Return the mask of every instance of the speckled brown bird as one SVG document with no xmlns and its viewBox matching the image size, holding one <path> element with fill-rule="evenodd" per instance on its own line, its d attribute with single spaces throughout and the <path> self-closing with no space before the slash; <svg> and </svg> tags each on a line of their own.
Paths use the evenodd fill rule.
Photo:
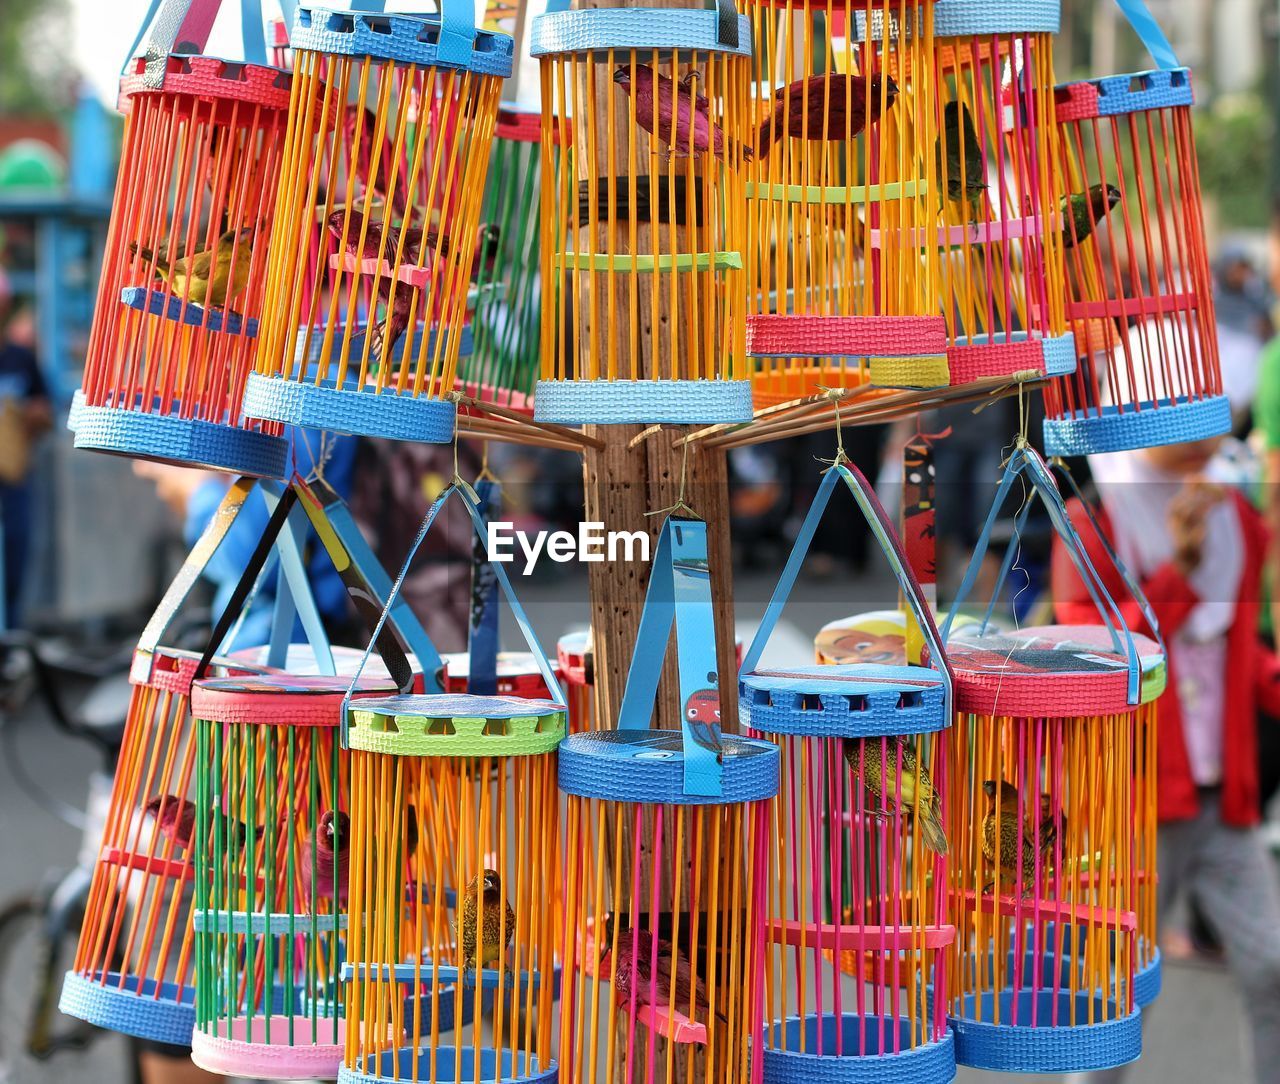
<svg viewBox="0 0 1280 1084">
<path fill-rule="evenodd" d="M 465 972 L 499 962 L 515 933 L 515 914 L 504 898 L 500 875 L 492 869 L 486 869 L 465 888 L 460 903 L 457 927 L 457 940 L 462 949 L 461 970 Z M 477 897 L 480 901 L 479 943 L 477 947 Z"/>
<path fill-rule="evenodd" d="M 1006 781 L 987 780 L 983 784 L 983 790 L 989 800 L 989 808 L 982 824 L 982 850 L 984 858 L 993 865 L 999 866 L 1001 884 L 1015 884 L 1018 879 L 1018 835 L 1021 827 L 1021 877 L 1024 895 L 1034 890 L 1038 857 L 1051 850 L 1059 832 L 1050 807 L 1046 807 L 1048 796 L 1042 796 L 1037 806 L 1037 815 L 1043 816 L 1039 824 L 1019 822 L 1019 792 L 1014 785 Z M 1042 882 L 1048 871 L 1047 863 L 1040 870 Z M 984 887 L 985 892 L 993 886 L 993 880 Z M 999 797 L 999 811 L 997 816 L 997 793 Z M 1065 828 L 1065 817 L 1061 816 L 1062 823 Z M 1042 812 L 1048 808 L 1047 816 Z"/>
<path fill-rule="evenodd" d="M 776 91 L 774 109 L 761 126 L 757 135 L 755 153 L 758 158 L 766 157 L 777 139 L 787 137 L 809 140 L 846 140 L 858 135 L 871 123 L 876 123 L 895 103 L 900 89 L 891 77 L 875 74 L 870 77 L 821 74 L 798 80 Z"/>
<path fill-rule="evenodd" d="M 880 739 L 871 738 L 862 740 L 844 740 L 844 755 L 852 773 L 861 776 L 865 788 L 876 800 L 877 808 L 883 795 L 889 811 L 902 806 L 906 817 L 919 816 L 921 837 L 925 844 L 937 854 L 946 855 L 950 847 L 941 820 L 940 798 L 926 768 L 919 763 L 914 746 L 901 738 L 887 738 L 883 744 Z M 901 762 L 901 794 L 898 793 L 899 762 Z M 882 762 L 882 753 L 887 753 L 887 773 Z M 917 770 L 919 774 L 917 793 Z"/>
</svg>

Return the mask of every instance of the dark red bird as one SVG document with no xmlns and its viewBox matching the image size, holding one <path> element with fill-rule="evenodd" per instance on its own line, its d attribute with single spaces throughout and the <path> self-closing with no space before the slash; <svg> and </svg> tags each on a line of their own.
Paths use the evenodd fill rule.
<svg viewBox="0 0 1280 1084">
<path fill-rule="evenodd" d="M 166 794 L 150 799 L 144 807 L 144 813 L 155 818 L 157 829 L 163 837 L 172 841 L 179 847 L 185 850 L 191 845 L 196 815 L 196 804 L 186 799 Z"/>
<path fill-rule="evenodd" d="M 648 65 L 635 65 L 633 83 L 631 67 L 624 65 L 615 69 L 614 82 L 626 93 L 634 96 L 636 117 L 638 124 L 670 149 L 676 157 L 705 153 L 710 149 L 717 156 L 723 156 L 727 140 L 721 128 L 711 121 L 709 100 L 694 88 L 700 73 L 691 70 L 677 85 L 668 77 L 655 73 Z M 750 148 L 742 147 L 742 154 L 748 160 L 751 156 Z M 656 132 L 654 127 L 656 103 Z"/>
<path fill-rule="evenodd" d="M 620 1006 L 627 1007 L 631 1004 L 633 976 L 636 1006 L 652 1005 L 661 1012 L 670 1007 L 683 1014 L 689 1014 L 691 990 L 693 999 L 692 1020 L 707 1020 L 712 1013 L 709 1003 L 687 959 L 667 941 L 659 938 L 656 942 L 657 970 L 652 969 L 655 940 L 649 930 L 624 929 L 619 935 L 616 960 L 611 950 L 611 931 L 607 923 L 605 929 L 606 937 L 598 974 L 612 982 L 615 1000 Z M 715 1012 L 716 1019 L 727 1022 L 723 1014 Z M 650 1001 L 651 984 L 655 1001 Z"/>
<path fill-rule="evenodd" d="M 348 891 L 348 869 L 350 834 L 350 822 L 347 813 L 329 810 L 323 813 L 314 831 L 303 847 L 300 872 L 304 905 L 313 901 L 313 889 L 322 898 L 331 898 L 335 887 L 335 876 L 338 903 L 346 903 Z"/>
<path fill-rule="evenodd" d="M 775 140 L 784 137 L 812 140 L 844 140 L 860 133 L 871 123 L 877 122 L 895 103 L 900 89 L 891 77 L 877 74 L 870 77 L 823 74 L 796 81 L 776 92 L 774 110 L 759 128 L 755 152 L 761 159 L 769 153 Z"/>
</svg>

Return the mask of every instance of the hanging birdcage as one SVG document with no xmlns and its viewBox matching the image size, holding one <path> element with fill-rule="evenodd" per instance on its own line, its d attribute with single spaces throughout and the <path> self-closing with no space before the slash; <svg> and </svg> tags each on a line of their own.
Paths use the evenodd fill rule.
<svg viewBox="0 0 1280 1084">
<path fill-rule="evenodd" d="M 742 1084 L 751 1079 L 749 1048 L 763 1025 L 764 880 L 770 802 L 778 789 L 778 752 L 770 743 L 720 734 L 719 693 L 704 522 L 670 518 L 661 532 L 617 729 L 572 734 L 560 748 L 559 785 L 565 795 L 564 974 L 559 1045 L 567 1079 L 585 1080 L 618 1072 L 616 1078 Z M 673 619 L 677 629 L 680 729 L 648 730 Z M 659 709 L 659 723 L 675 724 Z"/>
<path fill-rule="evenodd" d="M 956 719 L 947 743 L 946 829 L 953 848 L 948 885 L 950 916 L 957 930 L 956 957 L 948 966 L 946 990 L 959 1063 L 979 1068 L 1039 1072 L 1074 1072 L 1108 1068 L 1133 1060 L 1141 1053 L 1141 1029 L 1135 996 L 1142 861 L 1139 854 L 1139 825 L 1148 819 L 1137 803 L 1155 800 L 1135 739 L 1153 720 L 1166 675 L 1161 647 L 1131 632 L 1087 556 L 1042 460 L 1027 447 L 1018 447 L 1011 459 L 958 598 L 966 597 L 982 562 L 997 514 L 1014 484 L 1023 479 L 1040 495 L 1056 531 L 1099 607 L 1101 627 L 1035 627 L 1005 634 L 988 631 L 988 618 L 946 640 L 955 677 Z M 1001 582 L 1009 572 L 1031 501 L 1025 501 L 1003 564 Z"/>
<path fill-rule="evenodd" d="M 479 1084 L 490 1081 L 553 1081 L 557 1078 L 552 1039 L 552 1007 L 560 980 L 554 952 L 560 892 L 554 880 L 559 856 L 558 798 L 555 788 L 555 752 L 565 730 L 565 704 L 546 658 L 542 655 L 499 564 L 492 565 L 537 663 L 539 696 L 551 689 L 554 699 L 529 698 L 516 692 L 486 696 L 466 692 L 360 700 L 349 708 L 348 744 L 351 750 L 353 856 L 350 879 L 350 907 L 364 919 L 349 935 L 344 980 L 347 991 L 346 1047 L 339 1081 L 349 1084 L 402 1080 Z M 444 502 L 458 493 L 483 539 L 483 519 L 469 492 L 454 486 L 435 502 L 406 561 L 406 569 Z"/>
<path fill-rule="evenodd" d="M 764 1040 L 759 1054 L 764 1084 L 815 1076 L 832 1081 L 911 1080 L 949 1082 L 955 1077 L 955 1054 L 943 1000 L 931 998 L 931 987 L 946 988 L 947 958 L 956 930 L 947 923 L 946 878 L 948 843 L 942 819 L 946 785 L 942 732 L 951 725 L 951 682 L 932 615 L 893 529 L 863 476 L 839 464 L 824 479 L 739 675 L 739 715 L 753 737 L 766 737 L 778 745 L 783 769 L 764 888 L 766 954 Z M 923 631 L 933 666 L 907 665 L 904 627 L 901 662 L 760 668 L 759 663 L 834 487 L 847 484 L 892 566 L 913 620 Z"/>
<path fill-rule="evenodd" d="M 947 384 L 946 325 L 937 310 L 937 247 L 903 243 L 934 223 L 936 212 L 929 152 L 936 137 L 933 76 L 932 0 L 912 9 L 908 33 L 901 23 L 906 10 L 899 0 L 746 0 L 753 33 L 754 69 L 752 108 L 743 117 L 738 137 L 753 151 L 747 165 L 747 350 L 754 359 L 753 384 L 757 403 L 785 402 L 830 386 Z"/>
<path fill-rule="evenodd" d="M 590 630 L 562 635 L 557 644 L 557 666 L 566 692 L 569 734 L 595 729 L 594 694 L 594 649 Z"/>
<path fill-rule="evenodd" d="M 167 0 L 147 39 L 146 55 L 131 58 L 121 78 L 119 104 L 125 123 L 117 187 L 79 398 L 71 420 L 77 448 L 271 477 L 284 475 L 288 448 L 276 424 L 245 419 L 241 400 L 263 314 L 267 241 L 272 225 L 290 91 L 288 74 L 266 64 L 259 25 L 256 46 L 246 21 L 246 63 L 173 51 L 175 38 L 201 49 L 213 20 L 190 11 L 190 0 Z"/>
<path fill-rule="evenodd" d="M 564 423 L 710 423 L 747 421 L 753 416 L 742 332 L 744 226 L 742 196 L 746 149 L 731 132 L 748 103 L 750 29 L 729 0 L 718 0 L 718 10 L 656 9 L 565 10 L 565 0 L 555 0 L 532 26 L 532 50 L 542 67 L 541 287 L 543 292 L 540 377 L 535 397 L 535 418 Z"/>
<path fill-rule="evenodd" d="M 1061 133 L 1059 168 L 1071 211 L 1062 227 L 1066 243 L 1067 315 L 1074 330 L 1079 361 L 1078 371 L 1046 388 L 1045 447 L 1050 455 L 1074 456 L 1193 441 L 1230 431 L 1231 409 L 1223 387 L 1191 110 L 1194 100 L 1190 70 L 1181 66 L 1152 19 L 1137 19 L 1132 5 L 1120 5 L 1158 65 L 1159 69 L 1059 86 L 1055 108 Z"/>
<path fill-rule="evenodd" d="M 480 215 L 502 82 L 511 73 L 513 44 L 509 36 L 476 30 L 470 0 L 443 0 L 440 15 L 410 16 L 300 6 L 291 35 L 295 72 L 267 279 L 266 300 L 271 319 L 264 327 L 243 404 L 248 415 L 362 435 L 435 442 L 453 439 L 455 407 L 450 399 L 468 327 L 477 270 L 497 253 L 481 231 Z"/>
<path fill-rule="evenodd" d="M 932 152 L 937 187 L 932 202 L 935 223 L 914 242 L 941 248 L 940 305 L 947 324 L 951 384 L 1015 375 L 1023 379 L 1073 372 L 1076 353 L 1064 311 L 1062 201 L 1055 168 L 1058 135 L 1053 114 L 1053 40 L 1059 28 L 1060 4 L 1009 5 L 989 0 L 937 0 L 934 13 L 937 140 Z"/>
</svg>

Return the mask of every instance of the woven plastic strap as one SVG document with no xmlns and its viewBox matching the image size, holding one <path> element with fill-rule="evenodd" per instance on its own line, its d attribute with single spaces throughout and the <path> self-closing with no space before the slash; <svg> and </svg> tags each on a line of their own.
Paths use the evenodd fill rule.
<svg viewBox="0 0 1280 1084">
<path fill-rule="evenodd" d="M 394 676 L 401 663 L 388 653 L 392 647 L 381 635 L 398 601 L 403 585 L 418 551 L 443 507 L 455 494 L 466 508 L 474 530 L 484 543 L 486 554 L 491 557 L 488 550 L 487 527 L 474 492 L 464 481 L 454 480 L 430 507 L 409 550 L 370 640 L 355 671 L 343 702 L 342 719 L 343 746 L 347 748 L 347 732 L 350 725 L 349 709 L 352 696 L 370 656 L 376 648 Z M 550 663 L 539 643 L 501 563 L 490 560 L 499 585 L 511 608 L 512 614 L 537 664 L 551 699 L 567 712 L 567 701 Z"/>
<path fill-rule="evenodd" d="M 221 0 L 152 0 L 139 32 L 125 58 L 122 75 L 145 40 L 146 69 L 143 83 L 150 88 L 163 89 L 168 58 L 172 53 L 193 54 L 203 53 L 221 5 Z M 267 56 L 261 0 L 241 0 L 242 59 L 252 64 L 267 65 Z"/>
<path fill-rule="evenodd" d="M 1117 5 L 1159 67 L 1164 70 L 1174 70 L 1182 67 L 1168 39 L 1143 0 L 1116 0 Z"/>
<path fill-rule="evenodd" d="M 716 0 L 715 4 L 717 11 L 717 41 L 727 48 L 737 50 L 740 40 L 739 27 L 739 16 L 733 0 Z M 546 13 L 570 11 L 570 0 L 547 0 Z"/>
<path fill-rule="evenodd" d="M 716 641 L 710 586 L 706 525 L 702 520 L 668 517 L 660 533 L 617 724 L 617 730 L 646 730 L 650 725 L 668 641 L 674 623 L 676 635 L 684 770 L 683 788 L 686 795 L 718 797 L 723 794 L 723 773 L 719 723 L 699 717 L 701 705 L 715 699 L 715 719 L 720 717 Z"/>
<path fill-rule="evenodd" d="M 898 582 L 902 594 L 929 647 L 932 665 L 938 670 L 944 686 L 947 705 L 951 703 L 953 681 L 951 669 L 942 646 L 943 640 L 919 582 L 911 571 L 900 541 L 885 511 L 865 477 L 857 468 L 839 462 L 824 475 L 757 632 L 742 661 L 739 676 L 744 677 L 755 670 L 793 587 L 823 513 L 838 482 L 843 481 L 851 492 Z"/>
<path fill-rule="evenodd" d="M 1009 458 L 996 495 L 974 549 L 974 553 L 942 629 L 943 640 L 947 639 L 955 616 L 973 588 L 988 548 L 997 518 L 1012 487 L 1020 478 L 1029 481 L 1048 513 L 1055 532 L 1062 541 L 1103 622 L 1110 634 L 1114 650 L 1128 660 L 1128 702 L 1135 705 L 1141 702 L 1141 665 L 1135 641 L 1120 610 L 1096 570 L 1071 522 L 1061 496 L 1042 458 L 1032 447 L 1020 442 Z M 1012 554 L 1020 532 L 1016 529 L 1000 573 L 1006 576 L 1012 564 Z M 985 632 L 994 606 L 994 596 L 978 632 Z M 1027 510 L 1024 506 L 1017 519 L 1017 524 L 1024 523 Z"/>
</svg>

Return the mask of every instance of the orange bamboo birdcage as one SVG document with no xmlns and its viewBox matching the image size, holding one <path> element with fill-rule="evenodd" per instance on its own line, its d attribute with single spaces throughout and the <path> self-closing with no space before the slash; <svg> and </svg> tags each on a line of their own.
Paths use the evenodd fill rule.
<svg viewBox="0 0 1280 1084">
<path fill-rule="evenodd" d="M 1231 406 L 1224 392 L 1191 112 L 1194 99 L 1190 70 L 1181 66 L 1153 20 L 1135 18 L 1133 7 L 1145 14 L 1144 4 L 1121 5 L 1160 67 L 1155 70 L 1064 85 L 1057 90 L 1061 182 L 1076 208 L 1067 225 L 1067 313 L 1075 333 L 1079 369 L 1046 388 L 1045 445 L 1049 454 L 1073 456 L 1192 441 L 1228 433 L 1232 424 Z"/>
<path fill-rule="evenodd" d="M 949 847 L 941 819 L 945 792 L 944 731 L 952 722 L 951 679 L 924 592 L 910 570 L 904 551 L 867 481 L 853 469 L 839 463 L 823 480 L 739 675 L 740 716 L 752 736 L 770 739 L 781 750 L 782 784 L 773 812 L 766 888 L 765 1034 L 761 1055 L 763 1084 L 777 1084 L 814 1077 L 835 1082 L 910 1079 L 949 1084 L 955 1077 L 955 1053 L 944 1000 L 930 997 L 930 988 L 945 988 L 954 927 L 947 923 L 946 874 Z M 758 665 L 833 491 L 847 485 L 895 573 L 910 614 L 930 648 L 928 665 L 907 665 L 904 620 L 900 660 L 783 667 Z"/>
<path fill-rule="evenodd" d="M 940 246 L 942 256 L 939 299 L 948 326 L 950 378 L 954 385 L 997 376 L 1031 377 L 1073 372 L 1076 353 L 1065 315 L 1061 197 L 1056 168 L 1058 137 L 1053 108 L 1053 42 L 1060 20 L 1060 4 L 1017 5 L 981 0 L 937 0 L 934 23 L 938 123 L 934 162 L 937 171 L 936 224 L 917 242 Z"/>
<path fill-rule="evenodd" d="M 1014 484 L 1025 479 L 1042 499 L 1059 538 L 1098 605 L 1102 626 L 1024 628 L 1010 634 L 988 632 L 988 618 L 955 633 L 945 642 L 956 680 L 956 719 L 947 744 L 945 826 L 953 847 L 947 893 L 957 934 L 955 959 L 948 964 L 946 991 L 960 1064 L 1011 1071 L 1070 1072 L 1111 1068 L 1140 1056 L 1142 1036 L 1136 992 L 1139 967 L 1139 911 L 1153 906 L 1139 886 L 1150 875 L 1151 766 L 1142 762 L 1139 735 L 1150 733 L 1166 676 L 1163 649 L 1129 630 L 1118 603 L 1108 594 L 1075 531 L 1045 465 L 1031 449 L 1019 445 L 1008 467 L 958 598 L 966 597 L 981 564 L 997 514 Z M 1012 566 L 1029 499 L 1016 519 L 1014 537 L 1000 572 L 1002 581 Z"/>
<path fill-rule="evenodd" d="M 744 228 L 742 194 L 745 147 L 730 133 L 747 109 L 749 30 L 730 0 L 718 0 L 718 10 L 608 8 L 569 11 L 564 0 L 555 0 L 532 25 L 532 54 L 540 59 L 542 95 L 541 376 L 535 394 L 535 418 L 564 423 L 709 423 L 749 421 L 752 412 L 742 329 Z"/>
<path fill-rule="evenodd" d="M 355 1084 L 396 1080 L 465 1083 L 556 1080 L 552 1012 L 558 984 L 554 937 L 561 893 L 553 878 L 559 855 L 559 820 L 555 776 L 556 751 L 565 730 L 565 704 L 550 666 L 538 647 L 500 566 L 492 565 L 538 667 L 537 689 L 525 679 L 514 690 L 485 696 L 467 692 L 360 700 L 349 707 L 347 738 L 351 750 L 352 812 L 351 909 L 364 919 L 350 930 L 343 973 L 347 1008 L 346 1045 L 339 1081 Z M 457 494 L 480 531 L 484 520 L 471 492 L 455 484 L 434 503 L 406 560 L 406 569 L 445 501 Z M 490 660 L 476 662 L 477 673 L 491 671 Z"/>
<path fill-rule="evenodd" d="M 753 383 L 757 404 L 793 399 L 826 387 L 849 387 L 867 383 L 914 386 L 946 384 L 946 325 L 937 310 L 938 255 L 935 247 L 900 243 L 933 224 L 936 212 L 931 152 L 936 136 L 933 76 L 933 0 L 917 5 L 895 0 L 747 0 L 753 35 L 755 99 L 739 136 L 754 151 L 747 165 L 747 348 L 754 361 Z"/>
<path fill-rule="evenodd" d="M 300 6 L 290 37 L 295 72 L 265 291 L 269 312 L 243 402 L 248 415 L 356 434 L 433 442 L 453 439 L 456 367 L 470 333 L 468 318 L 481 233 L 481 208 L 502 83 L 512 70 L 513 43 L 508 36 L 475 29 L 474 6 L 466 0 L 443 0 L 440 15 L 415 16 Z"/>
<path fill-rule="evenodd" d="M 121 78 L 119 104 L 126 121 L 117 186 L 82 383 L 71 417 L 77 448 L 272 477 L 284 474 L 287 450 L 278 425 L 245 419 L 241 400 L 263 314 L 267 255 L 290 91 L 288 74 L 266 64 L 258 25 L 258 47 L 250 48 L 250 15 L 245 23 L 247 63 L 172 51 L 180 38 L 184 48 L 202 49 L 218 9 L 217 0 L 169 0 L 152 25 L 145 55 L 131 57 Z"/>
<path fill-rule="evenodd" d="M 565 801 L 563 977 L 559 1046 L 565 1079 L 613 1083 L 636 1079 L 741 1084 L 754 1079 L 749 1053 L 763 1022 L 763 891 L 769 807 L 778 785 L 778 752 L 770 743 L 720 734 L 715 638 L 712 626 L 705 523 L 672 518 L 661 532 L 617 728 L 573 733 L 560 747 L 559 785 Z M 680 705 L 657 705 L 657 684 L 673 621 L 676 625 Z M 647 730 L 656 705 L 658 719 L 673 729 Z"/>
</svg>

